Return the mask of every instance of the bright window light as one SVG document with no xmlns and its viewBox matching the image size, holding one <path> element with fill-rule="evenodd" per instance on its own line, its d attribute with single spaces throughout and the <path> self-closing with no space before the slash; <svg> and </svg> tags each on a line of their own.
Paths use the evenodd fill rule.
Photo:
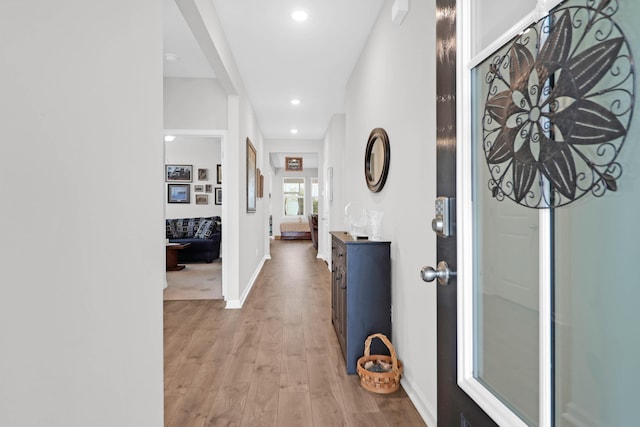
<svg viewBox="0 0 640 427">
<path fill-rule="evenodd" d="M 164 139 L 166 143 L 167 142 L 172 142 L 175 138 L 175 136 L 171 135 L 165 135 Z"/>
</svg>

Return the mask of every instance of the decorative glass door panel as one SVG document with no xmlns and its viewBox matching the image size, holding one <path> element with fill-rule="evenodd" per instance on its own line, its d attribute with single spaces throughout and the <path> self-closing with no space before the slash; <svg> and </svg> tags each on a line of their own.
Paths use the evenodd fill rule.
<svg viewBox="0 0 640 427">
<path fill-rule="evenodd" d="M 555 426 L 623 426 L 640 425 L 635 409 L 640 381 L 640 334 L 637 327 L 640 296 L 640 278 L 636 267 L 640 253 L 640 229 L 638 222 L 640 207 L 640 122 L 634 117 L 636 77 L 632 58 L 640 58 L 640 36 L 637 19 L 640 15 L 640 2 L 619 0 L 608 2 L 587 2 L 593 8 L 584 10 L 584 1 L 572 1 L 562 5 L 571 18 L 574 58 L 590 51 L 603 51 L 602 55 L 594 55 L 590 62 L 603 71 L 592 74 L 591 87 L 583 91 L 582 98 L 593 102 L 592 112 L 599 111 L 598 118 L 578 117 L 575 122 L 583 122 L 600 132 L 590 132 L 593 143 L 572 150 L 589 159 L 594 166 L 593 172 L 586 171 L 584 181 L 598 181 L 585 196 L 575 202 L 554 210 L 554 283 L 555 311 L 553 315 L 555 335 Z M 577 192 L 586 186 L 578 179 Z"/>
<path fill-rule="evenodd" d="M 640 14 L 640 2 L 629 0 L 539 0 L 513 6 L 512 2 L 462 2 L 471 9 L 463 24 L 468 32 L 459 45 L 467 42 L 461 87 L 463 110 L 458 140 L 463 144 L 458 164 L 460 169 L 458 248 L 460 293 L 457 317 L 463 333 L 458 336 L 459 356 L 458 385 L 499 424 L 511 425 L 604 426 L 640 425 L 632 413 L 640 372 L 635 366 L 640 358 L 640 335 L 634 326 L 640 293 L 640 278 L 634 267 L 640 252 L 640 227 L 636 224 L 640 209 L 640 124 L 633 121 L 637 77 L 633 57 L 640 57 L 640 33 L 636 21 Z M 503 8 L 507 17 L 495 11 Z"/>
<path fill-rule="evenodd" d="M 500 131 L 500 123 L 485 111 L 485 102 L 496 95 L 490 93 L 492 86 L 486 83 L 491 78 L 497 61 L 509 53 L 509 48 L 504 48 L 473 69 L 474 106 L 473 173 L 474 284 L 473 289 L 474 311 L 474 377 L 522 419 L 531 424 L 538 424 L 539 331 L 538 258 L 539 215 L 536 210 L 528 209 L 513 203 L 506 203 L 496 199 L 494 174 L 500 173 L 493 165 L 494 171 L 487 167 L 487 149 Z"/>
</svg>

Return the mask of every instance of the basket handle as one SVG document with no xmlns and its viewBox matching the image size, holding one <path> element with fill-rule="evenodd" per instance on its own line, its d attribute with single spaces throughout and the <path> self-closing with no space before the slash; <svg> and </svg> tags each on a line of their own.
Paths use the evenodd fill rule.
<svg viewBox="0 0 640 427">
<path fill-rule="evenodd" d="M 373 338 L 379 338 L 386 346 L 389 350 L 392 361 L 392 368 L 394 372 L 398 372 L 398 364 L 396 351 L 394 347 L 388 338 L 383 334 L 379 333 L 375 333 L 367 337 L 365 343 L 364 356 L 370 356 L 370 352 L 371 342 Z"/>
</svg>

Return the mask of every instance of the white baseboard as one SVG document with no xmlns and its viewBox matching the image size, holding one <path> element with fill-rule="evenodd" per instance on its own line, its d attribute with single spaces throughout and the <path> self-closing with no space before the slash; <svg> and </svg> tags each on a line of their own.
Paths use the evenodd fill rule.
<svg viewBox="0 0 640 427">
<path fill-rule="evenodd" d="M 410 381 L 405 376 L 401 380 L 401 384 L 413 404 L 425 422 L 429 426 L 437 426 L 437 418 L 434 409 L 422 395 L 415 389 Z"/>
<path fill-rule="evenodd" d="M 318 259 L 322 259 L 327 265 L 329 271 L 331 271 L 331 264 L 329 260 L 329 257 L 325 256 L 325 254 L 322 254 L 318 253 L 317 257 Z"/>
<path fill-rule="evenodd" d="M 257 267 L 249 281 L 248 285 L 239 299 L 235 300 L 230 300 L 226 301 L 225 309 L 241 309 L 249 294 L 254 285 L 256 280 L 258 276 L 261 271 L 264 264 L 267 259 L 271 259 L 266 257 L 265 255 Z"/>
</svg>

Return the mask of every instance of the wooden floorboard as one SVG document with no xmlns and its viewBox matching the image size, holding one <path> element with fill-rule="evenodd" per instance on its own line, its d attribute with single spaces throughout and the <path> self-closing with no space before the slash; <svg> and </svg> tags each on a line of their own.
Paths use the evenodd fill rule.
<svg viewBox="0 0 640 427">
<path fill-rule="evenodd" d="M 330 320 L 330 273 L 325 263 L 317 259 L 315 250 L 309 241 L 271 241 L 271 260 L 266 261 L 242 310 L 225 310 L 223 300 L 164 301 L 165 426 L 176 427 L 233 426 L 400 426 L 426 426 L 403 389 L 386 396 L 370 393 L 360 387 L 358 377 L 346 375 L 344 360 Z"/>
</svg>

